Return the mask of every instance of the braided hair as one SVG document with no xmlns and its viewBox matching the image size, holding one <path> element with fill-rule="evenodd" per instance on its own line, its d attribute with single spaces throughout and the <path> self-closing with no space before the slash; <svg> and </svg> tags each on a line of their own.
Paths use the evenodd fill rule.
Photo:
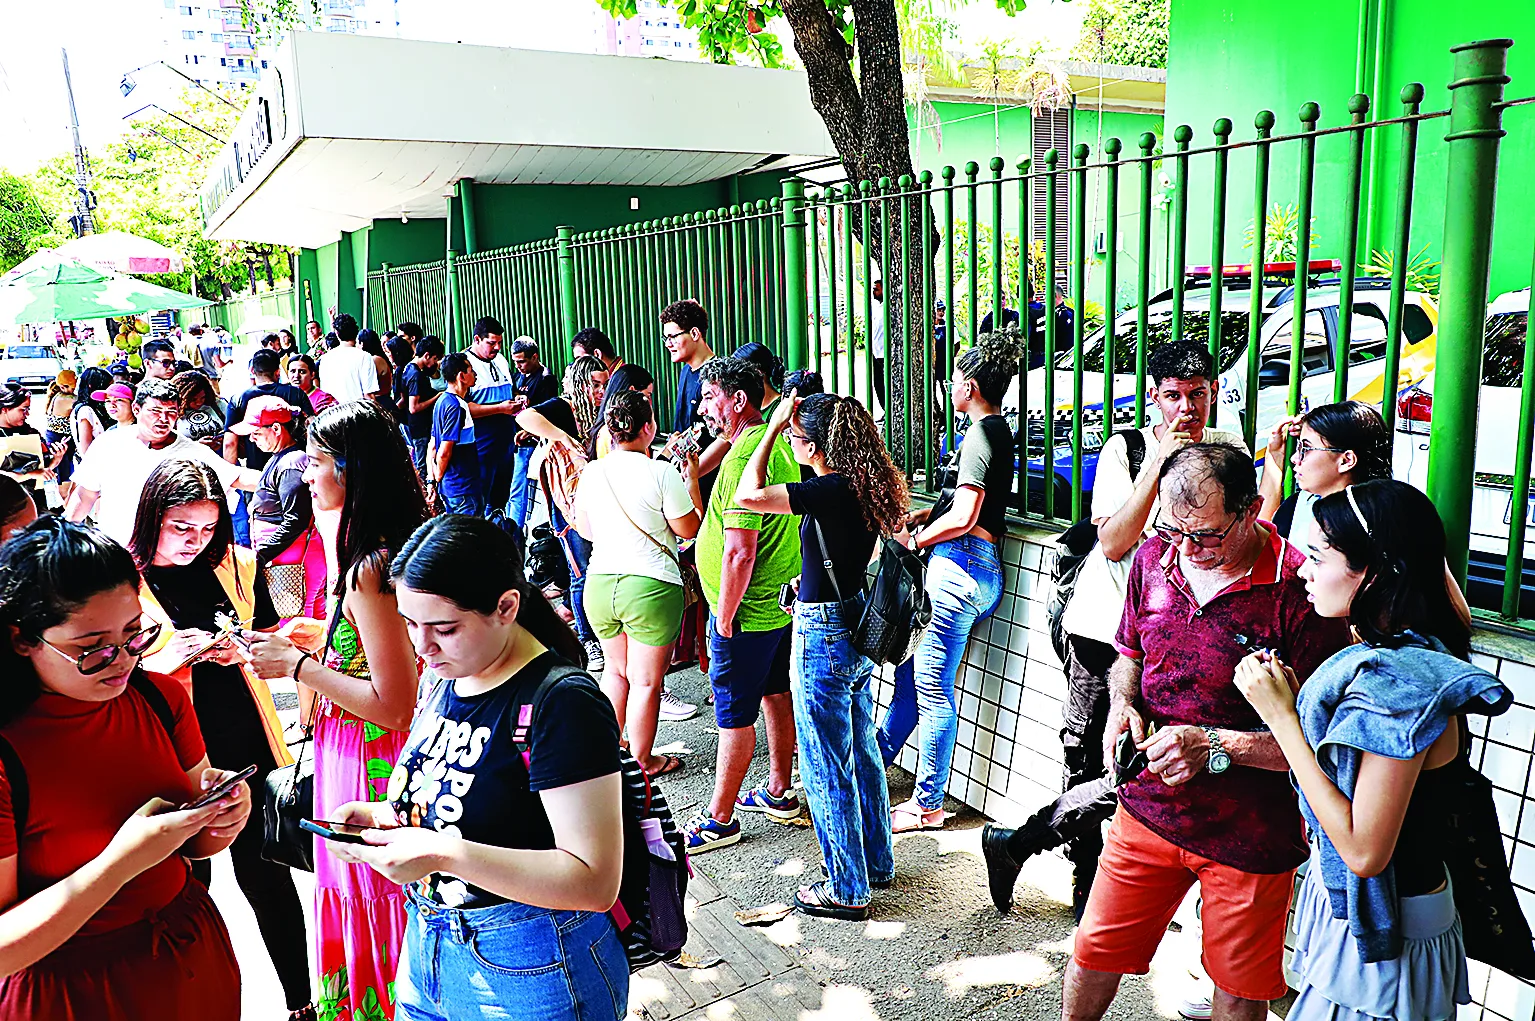
<svg viewBox="0 0 1535 1021">
<path fill-rule="evenodd" d="M 829 469 L 845 477 L 863 511 L 865 521 L 870 529 L 884 535 L 892 535 L 902 527 L 910 500 L 904 476 L 894 465 L 870 414 L 855 397 L 820 392 L 805 398 L 798 406 L 795 416 L 801 428 L 823 453 Z"/>
<path fill-rule="evenodd" d="M 588 355 L 575 358 L 570 365 L 565 376 L 566 390 L 565 397 L 570 406 L 580 434 L 584 439 L 592 434 L 599 421 L 599 405 L 593 405 L 586 394 L 593 373 L 606 370 L 604 363 L 595 356 Z"/>
</svg>

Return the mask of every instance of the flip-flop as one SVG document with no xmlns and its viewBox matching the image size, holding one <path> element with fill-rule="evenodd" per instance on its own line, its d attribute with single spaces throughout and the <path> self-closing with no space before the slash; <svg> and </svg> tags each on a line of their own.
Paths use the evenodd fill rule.
<svg viewBox="0 0 1535 1021">
<path fill-rule="evenodd" d="M 925 810 L 911 802 L 894 807 L 891 811 L 892 833 L 903 833 L 927 830 L 942 830 L 949 814 L 942 810 Z"/>
<path fill-rule="evenodd" d="M 794 900 L 799 909 L 810 915 L 852 921 L 861 921 L 869 919 L 870 905 L 852 906 L 839 904 L 832 898 L 828 881 L 818 881 L 797 891 Z"/>
<path fill-rule="evenodd" d="M 668 755 L 663 757 L 665 761 L 660 769 L 653 771 L 647 771 L 647 775 L 651 780 L 667 775 L 681 772 L 685 767 L 685 761 L 677 756 Z"/>
</svg>

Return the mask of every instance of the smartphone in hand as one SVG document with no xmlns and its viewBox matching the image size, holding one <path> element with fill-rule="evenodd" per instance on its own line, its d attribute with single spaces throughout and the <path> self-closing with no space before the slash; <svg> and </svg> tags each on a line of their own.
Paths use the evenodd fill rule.
<svg viewBox="0 0 1535 1021">
<path fill-rule="evenodd" d="M 193 810 L 205 807 L 219 800 L 231 791 L 239 784 L 251 778 L 257 771 L 257 765 L 250 765 L 231 776 L 204 792 L 191 802 L 182 806 L 182 810 Z"/>
<path fill-rule="evenodd" d="M 322 820 L 300 819 L 299 824 L 301 829 L 328 840 L 345 843 L 366 844 L 362 836 L 363 832 L 369 829 L 387 829 L 400 828 L 395 826 L 371 826 Z"/>
</svg>

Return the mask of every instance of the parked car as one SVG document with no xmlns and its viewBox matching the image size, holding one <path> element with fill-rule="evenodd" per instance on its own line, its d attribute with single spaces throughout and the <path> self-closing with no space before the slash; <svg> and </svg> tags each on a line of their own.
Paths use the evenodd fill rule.
<svg viewBox="0 0 1535 1021">
<path fill-rule="evenodd" d="M 13 342 L 6 346 L 0 360 L 0 383 L 17 382 L 33 393 L 42 393 L 65 366 L 53 345 L 33 342 Z"/>
<path fill-rule="evenodd" d="M 1527 340 L 1531 293 L 1528 288 L 1498 296 L 1488 305 L 1475 448 L 1467 599 L 1472 605 L 1490 609 L 1501 608 L 1504 572 L 1513 508 L 1512 476 L 1515 468 L 1524 353 Z M 1401 394 L 1397 404 L 1393 464 L 1396 477 L 1426 490 L 1435 377 L 1433 372 Z M 1522 510 L 1531 526 L 1525 538 L 1521 616 L 1535 616 L 1535 501 Z"/>
<path fill-rule="evenodd" d="M 1268 430 L 1287 413 L 1295 286 L 1266 284 L 1259 338 L 1259 384 L 1256 417 L 1260 464 Z M 1389 281 L 1368 279 L 1356 281 L 1353 294 L 1348 396 L 1379 405 L 1386 390 L 1384 377 Z M 1313 281 L 1308 288 L 1301 365 L 1302 408 L 1331 401 L 1335 376 L 1334 355 L 1340 324 L 1341 293 L 1338 279 Z M 1216 427 L 1240 432 L 1245 417 L 1250 288 L 1227 286 L 1222 291 L 1219 391 L 1214 415 Z M 1405 300 L 1403 320 L 1404 344 L 1397 381 L 1389 388 L 1393 397 L 1433 370 L 1438 309 L 1431 295 L 1409 290 Z M 1083 411 L 1084 491 L 1091 491 L 1099 451 L 1105 438 L 1103 399 L 1103 328 L 1083 341 L 1084 399 Z M 1070 439 L 1073 387 L 1073 353 L 1069 343 L 1057 354 L 1055 366 L 1055 444 L 1053 466 L 1057 494 L 1070 492 L 1072 461 Z M 1135 399 L 1136 310 L 1132 308 L 1116 317 L 1114 404 L 1109 431 L 1130 427 Z M 1044 476 L 1044 419 L 1039 406 L 1044 394 L 1044 367 L 1028 373 L 1030 477 L 1037 489 Z M 1208 343 L 1210 294 L 1208 285 L 1185 292 L 1183 339 Z M 1156 295 L 1148 305 L 1148 352 L 1170 340 L 1174 306 L 1170 290 Z M 1003 401 L 1004 412 L 1016 423 L 1019 406 L 1019 381 L 1015 380 Z M 1066 507 L 1057 495 L 1057 509 Z"/>
</svg>

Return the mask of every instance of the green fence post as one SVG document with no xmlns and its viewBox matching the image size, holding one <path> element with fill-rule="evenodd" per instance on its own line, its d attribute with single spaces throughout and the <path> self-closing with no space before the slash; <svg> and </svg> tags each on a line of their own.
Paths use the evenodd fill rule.
<svg viewBox="0 0 1535 1021">
<path fill-rule="evenodd" d="M 1286 415 L 1293 416 L 1300 414 L 1304 368 L 1304 351 L 1306 322 L 1309 311 L 1309 271 L 1317 125 L 1320 115 L 1319 104 L 1308 102 L 1300 106 L 1299 117 L 1302 124 L 1298 191 L 1295 269 L 1296 273 L 1291 328 L 1290 373 Z M 1286 496 L 1293 491 L 1294 471 L 1292 458 L 1295 442 L 1293 438 L 1286 445 L 1285 479 L 1284 490 Z M 1255 406 L 1253 416 L 1256 425 L 1257 411 Z"/>
<path fill-rule="evenodd" d="M 1044 515 L 1047 519 L 1056 517 L 1054 474 L 1055 449 L 1055 369 L 1057 349 L 1056 322 L 1053 305 L 1057 275 L 1055 238 L 1058 224 L 1057 194 L 1059 150 L 1051 147 L 1045 155 L 1047 189 L 1046 194 L 1046 227 L 1045 232 L 1046 280 L 1041 287 L 1042 302 L 1046 310 L 1044 315 L 1045 351 L 1044 391 L 1042 412 L 1043 430 L 1042 492 Z M 1022 470 L 1029 471 L 1026 463 Z"/>
<path fill-rule="evenodd" d="M 1188 205 L 1188 152 L 1193 133 L 1189 125 L 1179 125 L 1173 132 L 1177 151 L 1172 234 L 1173 308 L 1172 312 L 1171 341 L 1183 340 L 1185 293 L 1187 283 L 1186 270 Z"/>
<path fill-rule="evenodd" d="M 1000 331 L 1005 327 L 1005 302 L 1004 279 L 1002 189 L 1001 183 L 1005 162 L 1001 156 L 993 156 L 989 164 L 991 175 L 991 215 L 992 237 L 990 249 L 992 308 L 994 329 Z M 1025 319 L 1020 309 L 1020 324 Z"/>
<path fill-rule="evenodd" d="M 1335 343 L 1333 402 L 1341 402 L 1348 398 L 1348 380 L 1353 322 L 1353 298 L 1358 257 L 1358 244 L 1365 129 L 1361 126 L 1349 133 L 1348 193 L 1345 201 L 1344 224 L 1345 236 L 1340 277 L 1340 294 L 1338 332 Z M 1353 125 L 1363 125 L 1371 106 L 1368 95 L 1358 94 L 1350 99 L 1348 107 Z M 1387 385 L 1383 393 L 1383 402 L 1390 402 L 1395 389 Z"/>
<path fill-rule="evenodd" d="M 446 299 L 447 336 L 446 345 L 451 349 L 459 337 L 460 305 L 457 281 L 456 259 L 458 253 L 452 249 L 447 249 L 445 259 L 446 285 Z"/>
<path fill-rule="evenodd" d="M 1146 131 L 1139 138 L 1140 159 L 1139 204 L 1139 241 L 1137 255 L 1137 297 L 1134 417 L 1134 428 L 1143 428 L 1146 421 L 1146 363 L 1148 350 L 1151 244 L 1151 219 L 1153 164 L 1152 156 L 1156 146 L 1156 135 Z M 1053 317 L 1046 316 L 1046 322 L 1052 321 Z"/>
<path fill-rule="evenodd" d="M 1105 244 L 1104 271 L 1103 416 L 1100 443 L 1106 443 L 1114 432 L 1115 418 L 1115 383 L 1117 358 L 1115 328 L 1117 304 L 1117 268 L 1120 153 L 1122 149 L 1122 141 L 1115 136 L 1104 140 L 1106 163 L 1104 210 Z"/>
<path fill-rule="evenodd" d="M 1258 375 L 1260 370 L 1261 328 L 1264 318 L 1263 266 L 1266 252 L 1266 218 L 1271 144 L 1268 140 L 1275 123 L 1273 111 L 1263 110 L 1257 114 L 1254 121 L 1259 143 L 1255 149 L 1254 189 L 1255 193 L 1253 251 L 1250 279 L 1249 315 L 1243 421 L 1242 427 L 1245 441 L 1249 450 L 1255 450 L 1256 423 L 1258 402 Z"/>
<path fill-rule="evenodd" d="M 944 259 L 945 340 L 942 361 L 942 389 L 944 396 L 944 427 L 946 435 L 945 453 L 954 450 L 954 424 L 952 375 L 954 368 L 953 354 L 959 340 L 956 328 L 957 311 L 954 292 L 954 185 L 955 167 L 946 165 L 939 171 L 943 181 Z"/>
<path fill-rule="evenodd" d="M 1030 226 L 1031 160 L 1020 157 L 1016 167 L 1018 174 L 1018 243 L 1019 273 L 1018 307 L 1020 314 L 1020 325 L 1025 337 L 1024 351 L 1020 361 L 1018 376 L 1018 424 L 1016 436 L 1019 469 L 1017 475 L 1019 506 L 1025 516 L 1030 513 L 1030 488 L 1028 466 L 1030 405 L 1028 384 L 1029 366 L 1034 343 L 1032 323 L 1029 311 L 1032 300 Z M 945 385 L 945 394 L 950 393 L 951 388 Z"/>
<path fill-rule="evenodd" d="M 1504 72 L 1511 39 L 1472 42 L 1451 49 L 1455 56 L 1447 146 L 1447 172 L 1435 390 L 1427 490 L 1445 525 L 1448 566 L 1463 586 L 1466 578 L 1477 415 L 1480 387 L 1498 149 L 1502 135 L 1500 102 L 1509 79 Z"/>
<path fill-rule="evenodd" d="M 806 226 L 804 214 L 804 184 L 797 177 L 782 180 L 782 203 L 781 208 L 783 247 L 786 362 L 791 371 L 804 368 L 807 363 L 807 297 Z"/>
<path fill-rule="evenodd" d="M 1079 314 L 1074 314 L 1071 340 L 1073 356 L 1073 389 L 1070 436 L 1072 452 L 1071 495 L 1071 520 L 1080 520 L 1083 514 L 1083 412 L 1085 403 L 1083 353 L 1085 317 L 1081 314 L 1086 302 L 1086 248 L 1087 216 L 1086 210 L 1087 182 L 1086 166 L 1090 148 L 1083 142 L 1073 147 L 1070 187 L 1070 285 L 1072 299 Z M 1112 377 L 1112 367 L 1106 367 L 1105 374 Z"/>
<path fill-rule="evenodd" d="M 1218 381 L 1223 370 L 1222 345 L 1223 333 L 1222 318 L 1224 242 L 1226 219 L 1227 178 L 1229 152 L 1227 147 L 1234 124 L 1228 118 L 1219 118 L 1214 122 L 1213 131 L 1217 146 L 1214 156 L 1213 179 L 1213 201 L 1211 231 L 1211 275 L 1208 348 Z M 1213 398 L 1210 402 L 1208 426 L 1216 426 L 1219 400 Z"/>
<path fill-rule="evenodd" d="M 1396 411 L 1395 396 L 1399 384 L 1402 326 L 1405 298 L 1406 267 L 1409 260 L 1411 214 L 1418 121 L 1409 119 L 1402 124 L 1402 139 L 1399 159 L 1396 221 L 1384 374 L 1382 414 L 1387 434 L 1392 436 Z M 1404 117 L 1411 118 L 1417 114 L 1424 95 L 1424 88 L 1419 82 L 1403 87 L 1400 94 Z"/>
<path fill-rule="evenodd" d="M 560 340 L 560 344 L 567 344 L 577 331 L 578 318 L 576 304 L 575 268 L 571 239 L 574 232 L 572 226 L 558 226 L 557 232 L 558 288 L 561 322 L 564 335 Z"/>
<path fill-rule="evenodd" d="M 391 263 L 383 262 L 382 267 L 381 287 L 384 321 L 385 329 L 392 329 L 396 324 L 392 312 L 390 292 L 390 275 Z"/>
<path fill-rule="evenodd" d="M 1525 343 L 1521 385 L 1520 414 L 1516 446 L 1515 467 L 1510 506 L 1521 508 L 1521 513 L 1510 513 L 1510 529 L 1504 579 L 1504 588 L 1501 615 L 1510 621 L 1518 619 L 1522 589 L 1523 553 L 1530 485 L 1532 456 L 1535 452 L 1535 344 Z M 1532 271 L 1532 289 L 1527 322 L 1535 317 L 1535 271 Z"/>
</svg>

